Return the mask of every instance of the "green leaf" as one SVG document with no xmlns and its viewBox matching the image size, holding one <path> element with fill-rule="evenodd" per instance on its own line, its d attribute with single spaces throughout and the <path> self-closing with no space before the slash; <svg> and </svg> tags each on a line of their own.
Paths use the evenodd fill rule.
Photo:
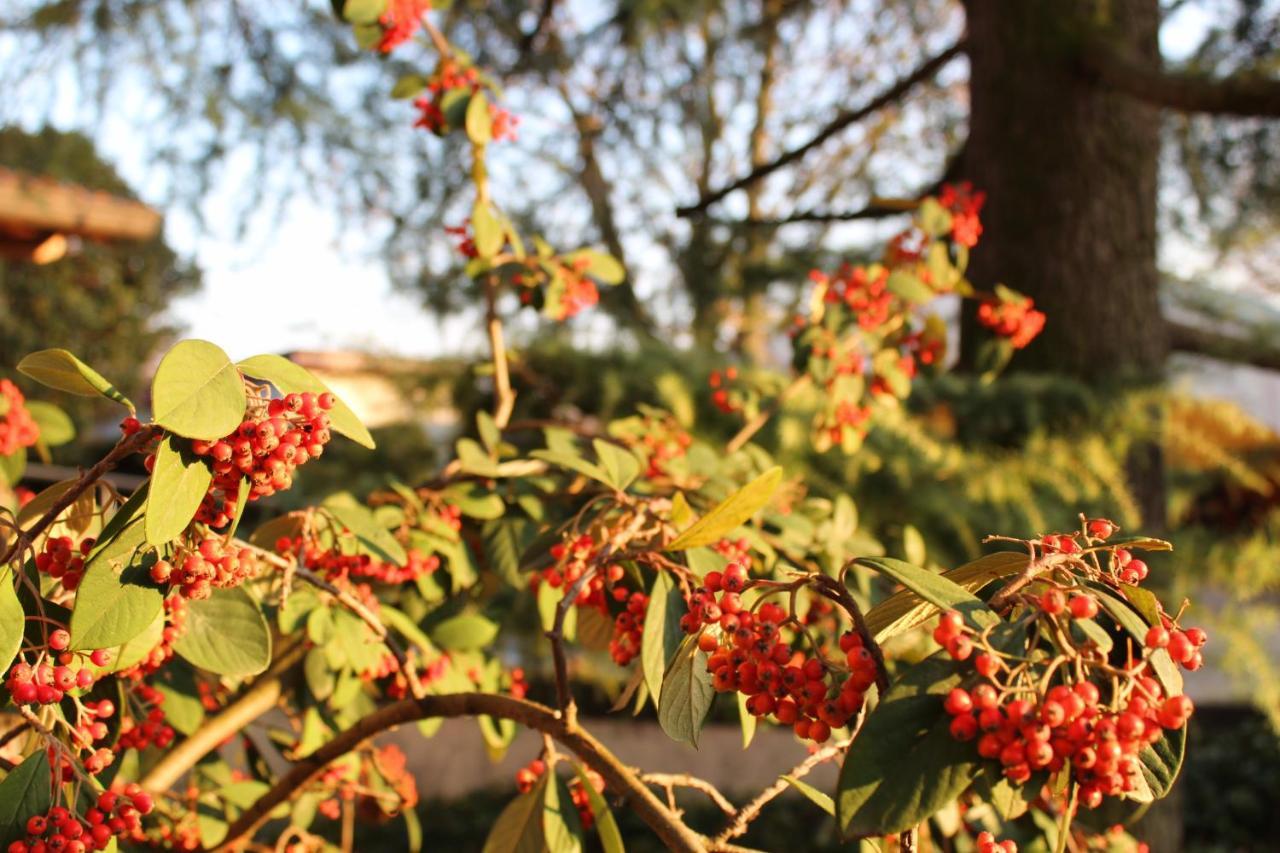
<svg viewBox="0 0 1280 853">
<path fill-rule="evenodd" d="M 211 343 L 200 340 L 186 340 L 178 343 L 162 358 L 152 381 L 152 406 L 156 423 L 179 435 L 194 439 L 215 440 L 225 437 L 240 426 L 246 410 L 246 398 L 242 377 L 223 350 Z"/>
<path fill-rule="evenodd" d="M 867 627 L 879 643 L 924 623 L 940 610 L 939 606 L 923 599 L 919 594 L 908 588 L 897 592 L 866 613 Z M 1015 574 L 1023 569 L 1030 560 L 1025 553 L 1009 552 L 996 552 L 982 557 L 961 567 L 943 573 L 943 578 L 969 592 L 975 592 L 993 581 Z"/>
<path fill-rule="evenodd" d="M 456 443 L 457 458 L 461 468 L 464 472 L 483 477 L 495 477 L 499 476 L 498 464 L 481 445 L 472 439 L 468 438 L 460 438 Z"/>
<path fill-rule="evenodd" d="M 479 411 L 476 416 L 477 430 L 486 450 L 491 454 L 496 456 L 502 443 L 501 432 L 492 416 L 487 411 Z"/>
<path fill-rule="evenodd" d="M 545 846 L 550 853 L 578 853 L 581 849 L 581 833 L 580 820 L 575 806 L 564 782 L 553 770 L 548 770 L 546 775 L 549 780 L 543 791 L 542 827 Z"/>
<path fill-rule="evenodd" d="M 896 270 L 887 278 L 886 287 L 890 292 L 911 303 L 922 304 L 932 300 L 936 294 L 927 284 L 913 274 L 904 270 Z"/>
<path fill-rule="evenodd" d="M 460 651 L 479 650 L 491 644 L 499 632 L 499 625 L 491 620 L 478 614 L 462 614 L 450 618 L 436 625 L 430 632 L 430 638 L 437 645 L 447 651 Z"/>
<path fill-rule="evenodd" d="M 972 744 L 955 740 L 949 733 L 949 718 L 943 707 L 943 695 L 960 682 L 963 673 L 959 665 L 940 654 L 908 668 L 868 717 L 845 758 L 837 785 L 836 803 L 838 824 L 847 837 L 893 834 L 911 828 L 955 800 L 972 782 L 982 768 Z"/>
<path fill-rule="evenodd" d="M 70 621 L 71 650 L 84 650 L 119 647 L 150 627 L 163 608 L 163 595 L 150 580 L 149 567 L 156 561 L 153 554 L 144 560 L 135 559 L 136 552 L 143 542 L 143 522 L 137 518 L 115 537 L 95 547 L 88 557 L 84 575 L 78 588 Z"/>
<path fill-rule="evenodd" d="M 150 483 L 145 515 L 145 533 L 148 544 L 160 546 L 178 538 L 193 520 L 212 482 L 213 472 L 202 460 L 191 452 L 187 443 L 172 435 L 165 438 L 159 446 Z"/>
<path fill-rule="evenodd" d="M 612 443 L 601 439 L 594 439 L 593 444 L 600 466 L 606 477 L 606 483 L 621 491 L 625 490 L 639 475 L 641 468 L 640 462 L 631 452 Z"/>
<path fill-rule="evenodd" d="M 465 128 L 468 138 L 475 144 L 480 146 L 487 145 L 492 139 L 492 119 L 489 109 L 489 102 L 483 91 L 476 91 L 472 95 L 467 107 L 465 119 Z"/>
<path fill-rule="evenodd" d="M 1118 537 L 1105 543 L 1107 548 L 1118 547 L 1130 549 L 1161 551 L 1173 551 L 1173 545 L 1169 541 L 1143 536 Z"/>
<path fill-rule="evenodd" d="M 484 844 L 482 853 L 544 853 L 543 819 L 545 788 L 549 782 L 545 773 L 530 791 L 519 795 L 506 806 L 496 820 Z"/>
<path fill-rule="evenodd" d="M 214 589 L 210 598 L 188 602 L 187 608 L 187 630 L 174 644 L 174 650 L 193 665 L 214 673 L 231 677 L 243 677 L 260 673 L 266 669 L 271 659 L 271 638 L 268 624 L 257 602 L 242 588 Z"/>
<path fill-rule="evenodd" d="M 1168 794 L 1177 778 L 1184 759 L 1186 743 L 1186 725 L 1178 729 L 1165 730 L 1160 738 L 1153 743 L 1143 747 L 1139 754 L 1140 768 L 1154 797 L 1160 799 Z"/>
<path fill-rule="evenodd" d="M 386 10 L 387 0 L 334 0 L 335 11 L 348 23 L 357 24 L 377 24 Z"/>
<path fill-rule="evenodd" d="M 45 749 L 41 748 L 27 757 L 0 782 L 0 846 L 7 850 L 11 843 L 25 838 L 25 824 L 30 817 L 45 814 L 52 804 L 52 788 L 50 767 Z"/>
<path fill-rule="evenodd" d="M 744 523 L 768 503 L 781 482 L 783 473 L 781 467 L 774 466 L 732 494 L 682 533 L 668 546 L 668 550 L 682 550 L 699 546 L 713 544 Z"/>
<path fill-rule="evenodd" d="M 316 394 L 333 393 L 324 383 L 308 370 L 279 355 L 263 354 L 242 361 L 237 365 L 241 371 L 248 375 L 268 382 L 283 394 L 308 392 Z M 375 442 L 368 430 L 348 405 L 335 395 L 335 403 L 328 413 L 332 430 L 369 449 L 375 448 Z"/>
<path fill-rule="evenodd" d="M 935 199 L 931 197 L 925 199 L 921 204 L 917 213 L 917 219 L 923 232 L 931 237 L 939 237 L 946 234 L 951 229 L 952 215 Z"/>
<path fill-rule="evenodd" d="M 1013 820 L 1026 813 L 1031 803 L 1037 799 L 1048 777 L 1047 773 L 1041 772 L 1035 773 L 1029 781 L 1020 785 L 1015 785 L 1002 775 L 1002 765 L 993 762 L 986 765 L 975 781 L 975 792 L 980 799 L 990 804 L 1003 820 Z"/>
<path fill-rule="evenodd" d="M 133 411 L 134 407 L 131 401 L 120 392 L 106 379 L 65 349 L 47 349 L 30 354 L 21 360 L 17 366 L 18 371 L 48 387 L 76 395 L 89 397 L 102 396 L 122 404 Z"/>
<path fill-rule="evenodd" d="M 26 451 L 18 450 L 6 456 L 0 456 L 0 481 L 11 486 L 18 485 L 26 469 Z"/>
<path fill-rule="evenodd" d="M 905 587 L 936 607 L 943 609 L 956 609 L 977 627 L 983 628 L 1001 621 L 998 615 L 983 602 L 963 587 L 943 575 L 910 564 L 903 561 L 885 557 L 859 557 L 855 562 L 885 575 Z"/>
<path fill-rule="evenodd" d="M 784 775 L 780 778 L 815 804 L 828 814 L 834 817 L 836 812 L 834 800 L 827 794 L 800 780 L 788 775 Z"/>
<path fill-rule="evenodd" d="M 166 722 L 184 735 L 191 735 L 201 726 L 205 718 L 205 711 L 198 693 L 198 689 L 190 671 L 184 667 L 168 682 L 155 682 L 155 686 L 164 697 L 164 712 Z"/>
<path fill-rule="evenodd" d="M 482 537 L 486 556 L 491 567 L 509 584 L 518 589 L 523 589 L 528 583 L 520 572 L 520 556 L 531 540 L 532 526 L 527 520 L 516 517 L 489 520 L 482 526 Z"/>
<path fill-rule="evenodd" d="M 403 99 L 414 98 L 426 88 L 428 80 L 420 74 L 407 74 L 400 77 L 393 86 L 390 94 L 393 99 Z"/>
<path fill-rule="evenodd" d="M 1107 612 L 1121 628 L 1135 638 L 1140 649 L 1144 646 L 1146 633 L 1150 627 L 1137 610 L 1101 583 L 1089 582 L 1088 586 L 1093 590 L 1103 610 Z M 1180 695 L 1183 691 L 1183 680 L 1177 666 L 1172 660 L 1166 649 L 1151 650 L 1148 658 L 1155 675 L 1169 695 Z"/>
<path fill-rule="evenodd" d="M 711 675 L 707 670 L 707 654 L 699 649 L 696 636 L 688 636 L 680 645 L 668 666 L 662 683 L 658 714 L 661 727 L 673 740 L 688 743 L 696 748 L 699 734 L 709 712 L 714 696 Z"/>
<path fill-rule="evenodd" d="M 129 668 L 140 662 L 163 642 L 165 623 L 165 615 L 162 608 L 155 615 L 150 623 L 139 633 L 124 643 L 114 648 L 109 666 L 112 671 L 118 671 Z"/>
<path fill-rule="evenodd" d="M 589 249 L 581 249 L 565 255 L 564 260 L 572 265 L 584 257 L 588 262 L 585 268 L 586 274 L 605 284 L 614 285 L 621 283 L 626 278 L 626 271 L 622 264 L 615 258 L 609 254 Z"/>
<path fill-rule="evenodd" d="M 351 503 L 326 502 L 323 507 L 338 525 L 351 533 L 356 539 L 361 549 L 384 561 L 400 566 L 404 565 L 408 559 L 403 547 L 387 529 L 380 524 L 372 512 L 362 505 Z"/>
<path fill-rule="evenodd" d="M 0 573 L 0 672 L 7 672 L 10 665 L 20 651 L 25 629 L 25 613 L 16 592 L 12 570 L 6 569 Z"/>
<path fill-rule="evenodd" d="M 619 828 L 606 800 L 592 785 L 582 765 L 574 765 L 580 783 L 587 796 L 589 805 L 600 841 L 603 853 L 624 853 L 625 848 Z"/>
<path fill-rule="evenodd" d="M 76 433 L 74 424 L 68 415 L 61 409 L 44 401 L 34 400 L 27 402 L 26 407 L 39 428 L 41 441 L 50 446 L 59 446 L 74 440 Z"/>
<path fill-rule="evenodd" d="M 661 689 L 667 664 L 672 658 L 685 636 L 678 623 L 685 610 L 684 600 L 677 590 L 671 577 L 664 571 L 656 576 L 651 592 L 642 631 L 641 664 L 646 684 L 656 703 L 661 697 Z"/>
<path fill-rule="evenodd" d="M 533 451 L 530 456 L 557 466 L 575 471 L 599 482 L 609 485 L 607 476 L 601 468 L 582 457 L 575 451 L 546 449 Z"/>
<path fill-rule="evenodd" d="M 488 260 L 492 258 L 500 252 L 505 241 L 503 228 L 493 213 L 488 203 L 477 200 L 473 207 L 471 220 L 473 232 L 473 240 L 478 257 Z"/>
</svg>

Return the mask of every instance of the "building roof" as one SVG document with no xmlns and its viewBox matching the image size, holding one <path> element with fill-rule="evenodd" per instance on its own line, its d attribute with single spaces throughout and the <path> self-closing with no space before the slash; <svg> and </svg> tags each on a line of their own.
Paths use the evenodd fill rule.
<svg viewBox="0 0 1280 853">
<path fill-rule="evenodd" d="M 156 235 L 163 220 L 158 212 L 141 202 L 73 184 L 0 167 L 0 258 L 49 263 L 65 255 L 69 236 L 97 240 L 146 240 Z"/>
</svg>

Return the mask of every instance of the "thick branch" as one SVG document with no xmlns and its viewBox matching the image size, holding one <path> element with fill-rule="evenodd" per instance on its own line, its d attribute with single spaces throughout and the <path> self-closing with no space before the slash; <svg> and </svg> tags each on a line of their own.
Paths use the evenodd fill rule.
<svg viewBox="0 0 1280 853">
<path fill-rule="evenodd" d="M 569 749 L 590 768 L 601 775 L 609 788 L 627 798 L 629 806 L 658 836 L 669 849 L 677 851 L 701 851 L 705 849 L 700 837 L 686 826 L 638 778 L 595 738 L 575 725 L 571 725 L 553 710 L 543 705 L 507 696 L 479 693 L 461 693 L 402 700 L 370 714 L 294 765 L 278 782 L 231 825 L 219 850 L 237 848 L 263 824 L 272 810 L 301 790 L 329 764 L 378 734 L 400 725 L 435 717 L 447 718 L 484 715 L 511 720 L 549 735 Z"/>
<path fill-rule="evenodd" d="M 931 78 L 963 51 L 963 41 L 958 41 L 931 58 L 864 105 L 856 109 L 842 111 L 807 142 L 785 152 L 776 158 L 752 169 L 749 173 L 726 186 L 703 195 L 696 204 L 676 209 L 677 216 L 689 217 L 703 213 L 711 206 L 735 191 L 741 189 L 798 160 L 810 151 L 849 126 L 897 101 L 917 85 Z"/>
<path fill-rule="evenodd" d="M 1085 71 L 1095 77 L 1102 85 L 1150 104 L 1185 112 L 1197 112 L 1221 115 L 1280 117 L 1280 80 L 1258 72 L 1244 72 L 1225 77 L 1217 77 L 1207 74 L 1169 72 L 1102 44 L 1094 43 L 1081 52 L 1081 61 Z"/>
<path fill-rule="evenodd" d="M 297 643 L 282 654 L 271 668 L 244 694 L 167 753 L 140 781 L 142 788 L 155 793 L 165 793 L 172 789 L 182 775 L 227 739 L 274 707 L 283 693 L 282 676 L 301 659 L 305 651 L 305 644 Z"/>
<path fill-rule="evenodd" d="M 1187 324 L 1172 322 L 1168 324 L 1172 350 L 1191 353 L 1240 364 L 1246 364 L 1270 370 L 1280 370 L 1280 349 L 1266 341 L 1243 339 Z"/>
</svg>

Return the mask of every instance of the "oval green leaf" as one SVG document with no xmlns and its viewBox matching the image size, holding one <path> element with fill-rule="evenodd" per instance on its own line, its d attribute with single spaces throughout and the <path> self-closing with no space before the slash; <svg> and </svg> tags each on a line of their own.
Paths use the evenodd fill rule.
<svg viewBox="0 0 1280 853">
<path fill-rule="evenodd" d="M 25 626 L 25 614 L 15 589 L 12 571 L 7 569 L 0 575 L 0 671 L 6 672 L 21 648 Z"/>
<path fill-rule="evenodd" d="M 193 665 L 217 674 L 233 677 L 245 677 L 265 671 L 271 659 L 271 638 L 268 624 L 257 602 L 242 588 L 214 589 L 211 598 L 189 602 L 187 609 L 187 630 L 174 644 L 175 651 Z"/>
<path fill-rule="evenodd" d="M 25 837 L 25 824 L 30 817 L 46 814 L 52 803 L 52 791 L 50 767 L 45 749 L 41 748 L 30 755 L 0 782 L 0 845 L 7 849 L 10 844 Z"/>
<path fill-rule="evenodd" d="M 744 523 L 767 504 L 781 483 L 783 472 L 781 467 L 774 466 L 732 494 L 682 533 L 668 546 L 667 550 L 680 550 L 713 544 Z"/>
<path fill-rule="evenodd" d="M 697 747 L 697 740 L 714 698 L 711 676 L 707 669 L 707 654 L 699 649 L 696 636 L 688 636 L 681 644 L 668 666 L 662 683 L 658 714 L 661 727 L 673 739 Z"/>
<path fill-rule="evenodd" d="M 478 614 L 462 614 L 441 622 L 430 631 L 430 639 L 438 646 L 447 651 L 463 651 L 478 650 L 490 645 L 499 632 L 498 624 Z"/>
<path fill-rule="evenodd" d="M 178 538 L 193 520 L 212 482 L 213 472 L 202 460 L 191 452 L 185 441 L 171 435 L 160 442 L 150 482 L 145 513 L 145 534 L 147 543 L 158 546 Z"/>
<path fill-rule="evenodd" d="M 88 557 L 84 576 L 78 588 L 70 622 L 71 648 L 77 650 L 115 648 L 128 642 L 150 627 L 163 606 L 163 594 L 150 582 L 149 567 L 155 559 L 153 554 L 142 560 L 136 559 L 137 551 L 143 544 L 144 534 L 142 521 L 138 519 L 126 526 L 120 533 L 95 548 Z"/>
<path fill-rule="evenodd" d="M 238 363 L 239 369 L 248 375 L 268 382 L 282 393 L 333 393 L 324 383 L 308 370 L 279 355 L 263 354 L 246 359 Z M 332 430 L 369 449 L 375 448 L 375 442 L 368 430 L 348 405 L 335 395 L 335 404 L 329 412 Z"/>
<path fill-rule="evenodd" d="M 131 401 L 119 391 L 106 379 L 65 349 L 47 349 L 30 354 L 21 360 L 17 366 L 18 371 L 48 387 L 76 395 L 89 397 L 102 396 L 124 405 L 132 411 L 134 407 Z"/>
<path fill-rule="evenodd" d="M 162 358 L 152 382 L 152 404 L 155 422 L 176 434 L 195 439 L 216 440 L 227 436 L 241 424 L 246 408 L 246 398 L 242 377 L 225 352 L 212 343 L 200 340 L 186 340 L 178 343 Z"/>
<path fill-rule="evenodd" d="M 39 440 L 49 446 L 59 446 L 71 442 L 76 436 L 75 426 L 70 417 L 60 408 L 44 401 L 34 400 L 27 402 L 26 407 L 39 428 Z"/>
<path fill-rule="evenodd" d="M 684 638 L 684 633 L 678 623 L 685 610 L 684 599 L 675 591 L 674 582 L 668 574 L 661 573 L 656 577 L 651 591 L 642 631 L 641 664 L 646 685 L 657 703 L 661 697 L 661 689 L 667 664 L 672 658 Z"/>
</svg>

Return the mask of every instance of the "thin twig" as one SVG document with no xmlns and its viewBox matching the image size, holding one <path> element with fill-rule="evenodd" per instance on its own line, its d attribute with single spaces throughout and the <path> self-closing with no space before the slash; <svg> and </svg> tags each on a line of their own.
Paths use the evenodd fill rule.
<svg viewBox="0 0 1280 853">
<path fill-rule="evenodd" d="M 711 783 L 697 777 L 687 774 L 651 773 L 642 773 L 636 770 L 641 780 L 647 783 L 666 788 L 673 787 L 684 787 L 699 791 L 705 794 L 726 814 L 732 816 L 736 814 L 736 809 L 730 801 Z"/>
<path fill-rule="evenodd" d="M 737 811 L 729 823 L 712 841 L 712 849 L 721 849 L 723 845 L 746 832 L 751 821 L 755 819 L 767 804 L 791 787 L 785 776 L 796 780 L 808 775 L 813 769 L 843 753 L 851 742 L 851 740 L 830 744 L 817 750 L 787 772 L 780 775 L 776 781 L 762 791 L 750 802 Z"/>
</svg>

